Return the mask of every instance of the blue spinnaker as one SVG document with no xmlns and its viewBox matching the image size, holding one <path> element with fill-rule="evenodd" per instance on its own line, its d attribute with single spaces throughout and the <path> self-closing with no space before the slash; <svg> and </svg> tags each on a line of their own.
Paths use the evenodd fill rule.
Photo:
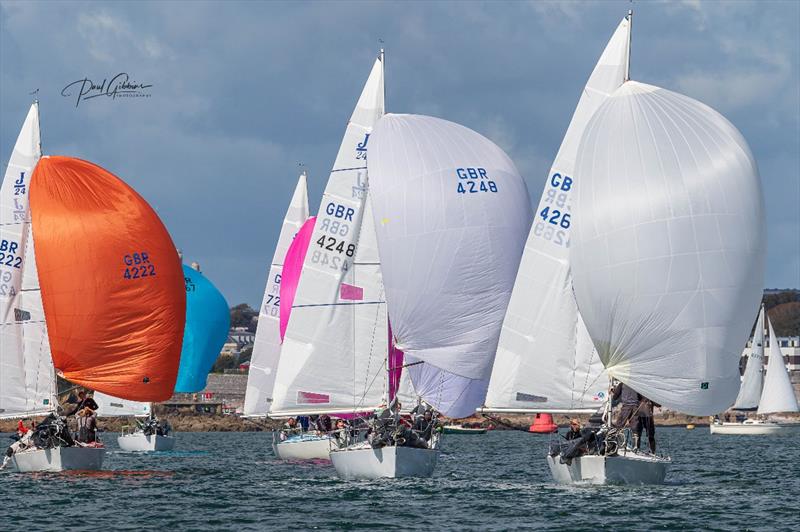
<svg viewBox="0 0 800 532">
<path fill-rule="evenodd" d="M 183 264 L 186 292 L 186 321 L 179 370 L 174 391 L 180 393 L 190 393 L 197 392 L 205 388 L 208 374 L 217 358 L 223 345 L 227 340 L 230 321 L 229 307 L 223 296 L 209 280 L 199 272 Z"/>
</svg>

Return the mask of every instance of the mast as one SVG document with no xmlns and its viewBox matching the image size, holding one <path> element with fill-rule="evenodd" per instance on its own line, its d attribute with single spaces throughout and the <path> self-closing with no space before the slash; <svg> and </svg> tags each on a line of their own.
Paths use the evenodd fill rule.
<svg viewBox="0 0 800 532">
<path fill-rule="evenodd" d="M 383 88 L 384 111 L 384 115 L 386 108 L 386 91 L 385 68 L 385 51 L 383 47 L 381 47 L 379 52 L 379 56 L 381 63 L 381 68 L 382 70 L 381 77 L 383 85 L 382 90 Z"/>
<path fill-rule="evenodd" d="M 632 19 L 633 13 L 632 9 L 628 11 L 628 15 L 627 17 L 629 22 L 628 35 L 627 59 L 626 66 L 625 82 L 630 81 L 630 68 L 631 46 L 632 24 Z"/>
</svg>

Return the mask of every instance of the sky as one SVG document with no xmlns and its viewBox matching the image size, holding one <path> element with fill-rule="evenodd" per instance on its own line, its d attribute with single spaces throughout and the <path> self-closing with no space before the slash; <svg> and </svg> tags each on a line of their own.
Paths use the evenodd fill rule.
<svg viewBox="0 0 800 532">
<path fill-rule="evenodd" d="M 196 261 L 232 305 L 244 302 L 258 308 L 280 227 L 302 163 L 308 171 L 311 210 L 317 209 L 346 124 L 381 43 L 386 49 L 387 112 L 427 114 L 458 122 L 489 137 L 509 154 L 525 178 L 534 207 L 588 75 L 614 29 L 632 5 L 634 11 L 631 78 L 686 94 L 720 111 L 745 135 L 759 166 L 766 206 L 768 249 L 765 288 L 800 287 L 800 1 L 564 2 L 190 2 L 42 2 L 0 1 L 0 159 L 5 165 L 33 97 L 40 99 L 43 152 L 89 159 L 123 178 L 154 206 L 188 262 Z M 150 85 L 145 98 L 94 98 L 77 103 L 75 88 L 61 92 L 69 83 L 87 78 L 98 83 L 124 71 L 134 82 Z"/>
</svg>

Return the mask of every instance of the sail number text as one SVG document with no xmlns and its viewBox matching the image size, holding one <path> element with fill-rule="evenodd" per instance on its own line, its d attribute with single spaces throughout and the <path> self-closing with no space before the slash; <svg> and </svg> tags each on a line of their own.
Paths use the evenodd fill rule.
<svg viewBox="0 0 800 532">
<path fill-rule="evenodd" d="M 22 264 L 23 259 L 21 255 L 17 255 L 19 248 L 19 244 L 16 242 L 3 239 L 0 242 L 0 266 L 8 266 L 20 269 Z"/>
<path fill-rule="evenodd" d="M 569 247 L 568 231 L 571 225 L 571 215 L 570 194 L 573 188 L 574 181 L 572 177 L 556 172 L 554 172 L 549 179 L 540 204 L 536 219 L 533 226 L 533 235 L 544 239 L 560 246 Z"/>
<path fill-rule="evenodd" d="M 461 194 L 487 192 L 496 193 L 498 190 L 496 183 L 490 179 L 484 168 L 477 168 L 470 167 L 466 168 L 456 168 L 456 174 L 459 180 L 457 186 L 457 192 Z"/>
<path fill-rule="evenodd" d="M 123 257 L 123 261 L 126 267 L 122 276 L 126 279 L 137 279 L 156 275 L 154 266 L 151 262 L 147 252 L 142 251 L 129 254 L 127 254 Z"/>
</svg>

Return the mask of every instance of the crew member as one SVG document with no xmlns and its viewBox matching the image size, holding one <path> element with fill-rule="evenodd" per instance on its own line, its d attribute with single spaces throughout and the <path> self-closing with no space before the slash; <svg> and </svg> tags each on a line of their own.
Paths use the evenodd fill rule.
<svg viewBox="0 0 800 532">
<path fill-rule="evenodd" d="M 632 418 L 637 415 L 641 397 L 634 389 L 624 383 L 620 382 L 614 389 L 612 397 L 612 401 L 619 401 L 621 404 L 621 409 L 616 419 L 613 423 L 613 427 L 618 428 L 624 428 Z"/>
<path fill-rule="evenodd" d="M 638 412 L 634 426 L 634 446 L 638 449 L 640 446 L 640 441 L 643 430 L 646 430 L 649 444 L 650 452 L 654 455 L 656 451 L 655 428 L 653 413 L 654 407 L 661 407 L 646 397 L 643 397 L 639 405 Z"/>
</svg>

